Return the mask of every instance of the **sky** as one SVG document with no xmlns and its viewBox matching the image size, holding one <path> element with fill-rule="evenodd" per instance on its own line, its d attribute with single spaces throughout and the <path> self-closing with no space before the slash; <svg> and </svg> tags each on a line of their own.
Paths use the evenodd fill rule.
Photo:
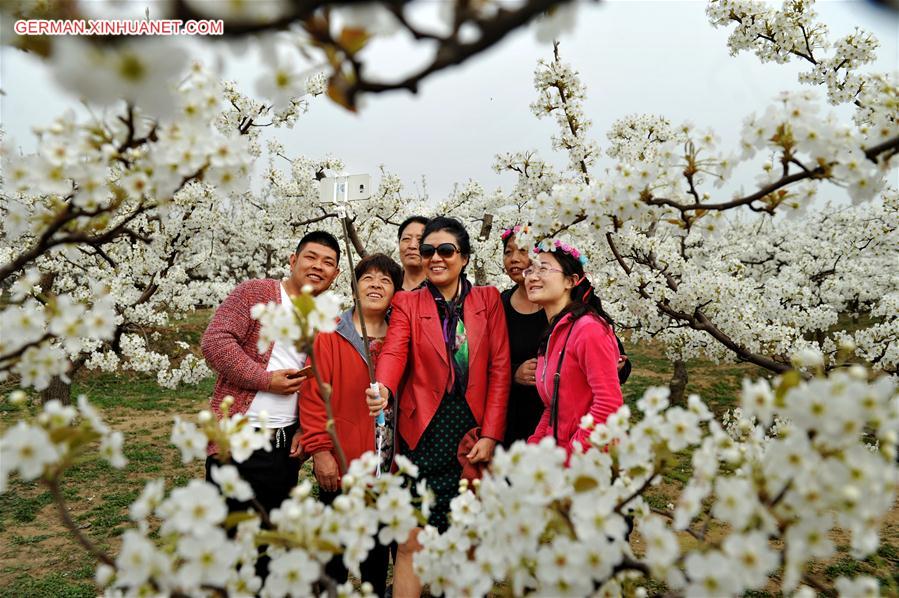
<svg viewBox="0 0 899 598">
<path fill-rule="evenodd" d="M 531 149 L 561 167 L 568 157 L 552 150 L 550 139 L 556 128 L 552 119 L 537 120 L 528 106 L 534 100 L 533 71 L 539 58 L 551 59 L 552 45 L 538 43 L 531 27 L 512 33 L 503 43 L 462 65 L 426 79 L 416 96 L 404 90 L 370 97 L 356 115 L 323 98 L 315 99 L 294 128 L 273 131 L 290 155 L 321 157 L 329 154 L 343 159 L 348 173 L 369 173 L 377 177 L 381 165 L 402 178 L 408 195 L 419 196 L 424 176 L 429 197 L 438 201 L 471 179 L 481 182 L 487 190 L 514 185 L 512 174 L 497 174 L 491 169 L 496 153 Z M 609 145 L 604 135 L 614 120 L 631 113 L 658 113 L 677 123 L 688 120 L 702 128 L 711 127 L 720 135 L 722 148 L 736 147 L 742 120 L 752 112 L 761 112 L 780 91 L 800 89 L 796 76 L 805 66 L 797 62 L 785 65 L 763 64 L 751 53 L 730 57 L 726 42 L 730 29 L 715 29 L 706 21 L 704 0 L 664 1 L 624 0 L 579 6 L 575 30 L 561 37 L 561 56 L 578 70 L 587 88 L 586 113 L 594 121 L 591 133 L 603 150 Z M 77 107 L 77 99 L 58 87 L 40 61 L 4 45 L 0 53 L 0 124 L 25 152 L 35 147 L 30 128 L 46 123 L 69 107 Z M 863 1 L 832 0 L 818 3 L 815 8 L 835 39 L 859 26 L 873 33 L 881 42 L 878 60 L 869 70 L 899 72 L 899 13 L 885 11 Z M 425 51 L 396 36 L 366 49 L 374 74 L 400 79 L 425 58 Z M 243 91 L 252 94 L 261 59 L 256 52 L 230 51 L 220 45 L 196 50 L 205 57 L 223 56 L 223 77 L 236 80 Z M 423 7 L 420 19 L 427 21 L 436 1 Z M 746 173 L 748 185 L 755 173 Z"/>
</svg>

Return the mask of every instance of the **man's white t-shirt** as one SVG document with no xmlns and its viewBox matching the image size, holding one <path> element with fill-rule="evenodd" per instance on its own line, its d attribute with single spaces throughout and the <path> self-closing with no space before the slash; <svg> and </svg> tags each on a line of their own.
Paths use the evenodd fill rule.
<svg viewBox="0 0 899 598">
<path fill-rule="evenodd" d="M 282 428 L 294 424 L 298 420 L 297 394 L 285 395 L 258 390 L 247 412 L 247 416 L 251 425 L 255 427 L 262 427 L 259 415 L 263 411 L 267 412 L 267 420 L 265 426 L 270 429 Z M 266 370 L 271 371 L 283 369 L 301 369 L 305 366 L 306 355 L 296 350 L 294 346 L 275 342 L 271 354 Z M 280 287 L 282 308 L 291 311 L 291 300 L 282 283 Z"/>
</svg>

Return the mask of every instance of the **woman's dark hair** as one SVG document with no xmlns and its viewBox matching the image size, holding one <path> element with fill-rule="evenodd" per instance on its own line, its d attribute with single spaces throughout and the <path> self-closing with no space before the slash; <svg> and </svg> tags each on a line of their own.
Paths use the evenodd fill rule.
<svg viewBox="0 0 899 598">
<path fill-rule="evenodd" d="M 419 215 L 414 215 L 405 219 L 400 225 L 398 231 L 398 240 L 402 239 L 403 232 L 407 226 L 413 223 L 418 223 L 426 226 L 429 221 L 427 217 Z"/>
<path fill-rule="evenodd" d="M 452 234 L 455 238 L 462 257 L 470 257 L 471 252 L 471 248 L 469 235 L 463 224 L 458 220 L 454 218 L 442 216 L 438 216 L 428 221 L 422 235 L 423 241 L 429 234 L 440 231 L 446 231 Z"/>
<path fill-rule="evenodd" d="M 382 253 L 375 253 L 367 256 L 358 262 L 354 269 L 354 275 L 357 282 L 366 273 L 373 270 L 385 274 L 389 276 L 393 284 L 395 292 L 402 289 L 403 275 L 403 270 L 393 259 Z"/>
<path fill-rule="evenodd" d="M 567 253 L 558 250 L 551 253 L 558 262 L 565 277 L 572 276 L 578 276 L 581 281 L 570 290 L 571 302 L 558 314 L 550 322 L 540 342 L 538 354 L 545 354 L 549 337 L 554 327 L 566 314 L 572 314 L 572 323 L 584 315 L 591 314 L 604 320 L 610 327 L 614 328 L 614 323 L 611 317 L 603 309 L 600 299 L 596 295 L 592 285 L 587 279 L 581 262 Z"/>
</svg>

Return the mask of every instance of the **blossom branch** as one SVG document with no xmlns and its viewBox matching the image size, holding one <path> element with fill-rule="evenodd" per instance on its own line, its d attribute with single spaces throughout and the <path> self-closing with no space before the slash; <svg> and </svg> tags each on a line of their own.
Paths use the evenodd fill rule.
<svg viewBox="0 0 899 598">
<path fill-rule="evenodd" d="M 321 393 L 325 407 L 327 416 L 326 429 L 338 458 L 341 471 L 347 471 L 347 462 L 345 453 L 339 441 L 336 431 L 332 405 L 331 400 L 332 390 L 330 385 L 323 380 L 317 367 L 314 352 L 310 352 L 311 361 L 310 365 L 314 376 Z"/>
<path fill-rule="evenodd" d="M 473 42 L 462 42 L 458 34 L 439 43 L 434 60 L 419 71 L 401 80 L 393 82 L 368 81 L 357 68 L 354 74 L 358 77 L 357 81 L 349 86 L 348 97 L 351 106 L 355 106 L 355 97 L 361 92 L 381 93 L 394 90 L 405 89 L 413 93 L 417 93 L 420 83 L 428 77 L 447 68 L 461 64 L 470 58 L 490 48 L 505 38 L 508 34 L 557 5 L 562 4 L 565 0 L 529 0 L 517 9 L 499 8 L 492 17 L 470 19 L 470 23 L 479 29 L 481 35 Z"/>
<path fill-rule="evenodd" d="M 58 483 L 58 477 L 54 476 L 45 482 L 57 507 L 58 512 L 64 524 L 87 552 L 104 564 L 111 566 L 116 565 L 112 558 L 100 549 L 88 538 L 84 535 L 72 519 L 70 514 L 67 508 Z"/>
<path fill-rule="evenodd" d="M 43 336 L 20 347 L 14 351 L 4 355 L 0 355 L 0 371 L 4 371 L 13 367 L 19 357 L 32 347 L 37 346 L 54 337 L 49 333 L 45 333 Z"/>
<path fill-rule="evenodd" d="M 722 331 L 703 313 L 702 309 L 698 307 L 690 314 L 673 309 L 664 301 L 655 300 L 646 290 L 645 286 L 638 287 L 638 292 L 642 298 L 653 301 L 661 312 L 673 319 L 684 322 L 692 329 L 706 332 L 738 356 L 740 359 L 778 373 L 782 373 L 791 369 L 791 365 L 752 352 L 739 344 Z M 611 237 L 611 233 L 607 233 L 606 239 L 618 264 L 627 275 L 631 275 L 632 269 L 626 262 Z M 648 261 L 642 264 L 652 269 L 652 263 Z"/>
</svg>

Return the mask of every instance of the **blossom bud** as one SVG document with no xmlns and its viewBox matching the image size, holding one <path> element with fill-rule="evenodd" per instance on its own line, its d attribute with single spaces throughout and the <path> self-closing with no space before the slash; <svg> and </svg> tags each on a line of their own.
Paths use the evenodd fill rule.
<svg viewBox="0 0 899 598">
<path fill-rule="evenodd" d="M 845 338 L 840 341 L 839 348 L 841 351 L 848 352 L 853 352 L 856 350 L 857 346 L 853 339 L 849 338 Z"/>
<path fill-rule="evenodd" d="M 354 485 L 356 481 L 354 476 L 350 474 L 346 474 L 342 480 L 342 484 L 343 488 L 350 488 Z"/>
<path fill-rule="evenodd" d="M 335 498 L 332 504 L 334 509 L 338 512 L 344 513 L 348 511 L 351 505 L 351 500 L 348 496 L 341 494 Z"/>
<path fill-rule="evenodd" d="M 112 566 L 102 563 L 97 566 L 95 574 L 95 580 L 97 585 L 102 588 L 106 587 L 113 581 L 115 574 L 115 570 Z"/>
<path fill-rule="evenodd" d="M 229 407 L 233 405 L 234 401 L 234 397 L 230 395 L 226 395 L 223 399 L 222 402 L 222 406 L 225 407 Z"/>
<path fill-rule="evenodd" d="M 201 424 L 205 424 L 211 422 L 213 417 L 212 414 L 209 410 L 203 410 L 198 413 L 198 422 Z"/>
<path fill-rule="evenodd" d="M 859 364 L 853 364 L 848 370 L 849 376 L 856 380 L 863 381 L 867 379 L 868 373 L 865 367 Z"/>
<path fill-rule="evenodd" d="M 312 486 L 309 480 L 304 480 L 301 482 L 291 490 L 291 497 L 295 499 L 300 500 L 304 499 L 310 496 L 312 490 Z"/>
<path fill-rule="evenodd" d="M 11 404 L 16 405 L 20 405 L 24 404 L 27 400 L 27 395 L 24 391 L 20 390 L 15 390 L 9 394 L 8 400 Z"/>
<path fill-rule="evenodd" d="M 811 348 L 805 348 L 794 353 L 791 359 L 794 366 L 799 367 L 822 367 L 824 364 L 824 358 L 821 352 Z"/>
<path fill-rule="evenodd" d="M 311 285 L 307 284 L 301 287 L 301 293 L 311 295 L 313 292 L 313 288 Z"/>
<path fill-rule="evenodd" d="M 595 426 L 595 422 L 592 414 L 586 414 L 581 418 L 580 423 L 581 428 L 587 431 L 591 431 Z"/>
<path fill-rule="evenodd" d="M 851 505 L 855 505 L 858 501 L 861 496 L 859 489 L 853 485 L 848 485 L 843 488 L 843 496 L 845 499 L 847 504 Z"/>
</svg>

